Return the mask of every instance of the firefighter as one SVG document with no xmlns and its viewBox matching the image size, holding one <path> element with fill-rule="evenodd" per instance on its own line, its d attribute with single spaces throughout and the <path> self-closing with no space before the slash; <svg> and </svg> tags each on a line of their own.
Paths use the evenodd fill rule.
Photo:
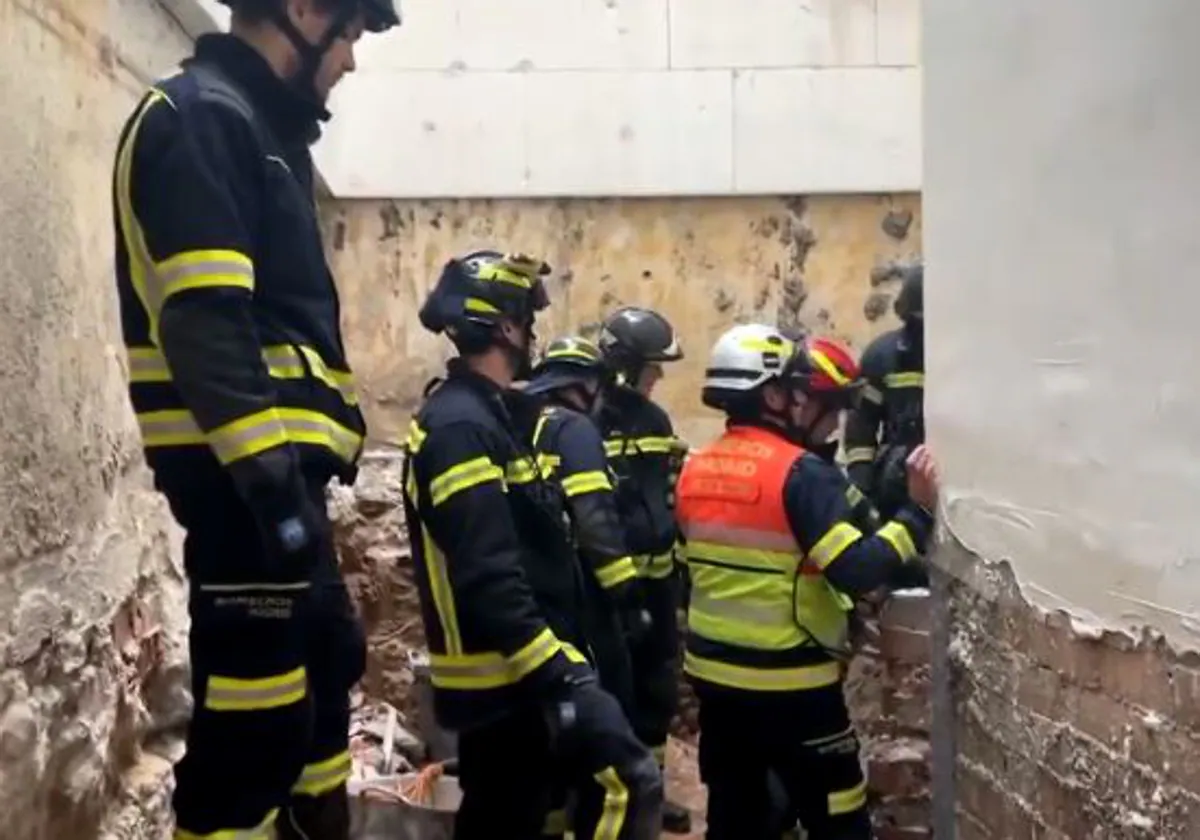
<svg viewBox="0 0 1200 840">
<path fill-rule="evenodd" d="M 448 262 L 419 315 L 425 329 L 448 335 L 458 351 L 443 381 L 431 386 L 410 430 L 405 468 L 404 497 L 427 641 L 437 722 L 458 734 L 458 769 L 463 798 L 455 826 L 456 840 L 539 838 L 558 780 L 566 780 L 582 805 L 576 813 L 579 824 L 597 824 L 615 838 L 652 838 L 658 827 L 662 782 L 654 761 L 635 736 L 616 699 L 601 689 L 588 658 L 582 575 L 566 522 L 560 489 L 544 478 L 528 443 L 539 413 L 534 398 L 509 388 L 515 379 L 528 377 L 535 315 L 548 304 L 543 281 L 550 268 L 539 261 L 481 250 Z M 582 802 L 596 802 L 601 813 L 587 813 Z M 598 784 L 601 796 L 584 795 Z"/>
<path fill-rule="evenodd" d="M 848 628 L 843 592 L 857 598 L 894 585 L 916 563 L 932 528 L 936 493 L 935 470 L 924 446 L 914 451 L 909 460 L 910 502 L 878 530 L 868 534 L 851 524 L 845 477 L 833 463 L 805 451 L 829 441 L 854 393 L 858 372 L 853 357 L 836 343 L 820 339 L 797 345 L 769 326 L 751 324 L 732 328 L 716 341 L 706 373 L 702 402 L 727 414 L 727 430 L 716 442 L 690 454 L 679 480 L 677 509 L 692 583 L 685 668 L 700 701 L 700 771 L 708 790 L 708 840 L 777 840 L 779 825 L 774 825 L 768 773 L 775 772 L 811 840 L 869 840 L 871 833 L 857 739 L 848 717 L 843 691 Z"/>
<path fill-rule="evenodd" d="M 617 503 L 626 534 L 626 543 L 635 558 L 653 628 L 632 649 L 635 695 L 632 721 L 636 732 L 663 767 L 669 730 L 678 702 L 677 666 L 680 647 L 677 614 L 682 592 L 675 557 L 679 533 L 673 510 L 674 484 L 685 448 L 675 434 L 668 414 L 649 397 L 664 372 L 662 365 L 683 359 L 683 352 L 673 327 L 659 312 L 639 307 L 624 307 L 611 314 L 603 323 L 597 343 L 615 376 L 599 416 L 610 466 L 617 480 Z M 691 831 L 688 809 L 668 800 L 663 807 L 663 828 L 671 834 Z"/>
<path fill-rule="evenodd" d="M 324 255 L 313 200 L 313 167 L 307 143 L 316 135 L 330 90 L 353 64 L 354 45 L 363 32 L 381 32 L 400 23 L 390 0 L 260 0 L 256 3 L 232 1 L 231 34 L 204 35 L 178 73 L 151 86 L 120 133 L 113 178 L 117 292 L 129 367 L 130 395 L 155 483 L 186 532 L 184 559 L 190 583 L 190 651 L 195 707 L 184 756 L 175 767 L 176 840 L 233 836 L 347 840 L 349 690 L 365 669 L 365 641 L 340 577 L 323 496 L 331 477 L 352 483 L 365 430 L 340 336 L 337 296 Z"/>
<path fill-rule="evenodd" d="M 907 456 L 925 439 L 923 409 L 924 371 L 923 289 L 923 268 L 917 265 L 906 272 L 894 308 L 903 326 L 879 336 L 869 344 L 862 356 L 862 369 L 865 382 L 858 403 L 847 415 L 845 434 L 847 468 L 853 483 L 874 502 L 884 517 L 894 512 L 905 502 L 905 463 Z"/>
<path fill-rule="evenodd" d="M 590 641 L 599 659 L 599 672 L 603 686 L 617 697 L 628 712 L 632 709 L 633 693 L 629 645 L 638 642 L 651 627 L 651 619 L 643 601 L 636 567 L 627 549 L 602 438 L 594 419 L 603 401 L 610 371 L 598 347 L 582 337 L 567 337 L 551 342 L 524 393 L 545 396 L 549 402 L 542 411 L 532 439 L 533 448 L 563 489 L 574 528 L 576 547 L 585 568 L 594 630 Z"/>
<path fill-rule="evenodd" d="M 650 617 L 642 601 L 636 569 L 624 543 L 624 535 L 614 499 L 614 489 L 606 459 L 603 439 L 593 419 L 603 402 L 605 385 L 612 376 L 598 347 L 581 337 L 563 337 L 550 343 L 524 392 L 545 399 L 532 439 L 532 447 L 551 477 L 561 486 L 573 526 L 577 552 L 584 566 L 589 642 L 595 654 L 601 685 L 618 699 L 627 715 L 632 714 L 633 682 L 630 649 L 650 629 Z M 564 814 L 552 814 L 544 834 L 548 837 L 561 836 L 567 821 Z M 577 837 L 591 836 L 590 832 L 578 831 Z"/>
</svg>

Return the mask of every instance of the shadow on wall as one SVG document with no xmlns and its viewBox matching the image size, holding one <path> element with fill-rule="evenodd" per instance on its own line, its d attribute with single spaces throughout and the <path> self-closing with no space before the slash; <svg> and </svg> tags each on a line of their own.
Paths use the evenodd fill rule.
<svg viewBox="0 0 1200 840">
<path fill-rule="evenodd" d="M 439 373 L 449 348 L 446 342 L 421 330 L 416 311 L 445 260 L 456 253 L 488 246 L 539 253 L 556 269 L 550 290 L 552 305 L 538 331 L 543 342 L 564 331 L 594 331 L 605 314 L 621 304 L 647 305 L 664 311 L 681 333 L 687 357 L 670 371 L 657 392 L 687 438 L 699 442 L 718 430 L 716 416 L 699 405 L 699 392 L 707 351 L 720 332 L 735 323 L 759 320 L 786 326 L 801 324 L 860 346 L 893 323 L 890 303 L 898 285 L 898 267 L 920 255 L 920 198 L 917 194 L 710 198 L 526 200 L 329 201 L 323 209 L 329 253 L 343 296 L 344 325 L 374 441 L 397 441 L 428 380 Z"/>
</svg>

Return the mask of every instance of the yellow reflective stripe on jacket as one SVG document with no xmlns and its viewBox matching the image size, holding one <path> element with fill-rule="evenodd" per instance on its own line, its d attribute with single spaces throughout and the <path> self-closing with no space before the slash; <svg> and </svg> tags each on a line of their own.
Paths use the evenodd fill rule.
<svg viewBox="0 0 1200 840">
<path fill-rule="evenodd" d="M 610 589 L 638 576 L 638 570 L 631 556 L 622 557 L 596 568 L 594 572 L 598 583 L 604 589 Z"/>
<path fill-rule="evenodd" d="M 430 653 L 431 681 L 435 687 L 453 690 L 485 690 L 515 684 L 559 653 L 563 653 L 575 661 L 583 659 L 578 652 L 561 642 L 548 627 L 513 655 L 507 657 L 498 652 L 449 654 Z"/>
<path fill-rule="evenodd" d="M 503 482 L 504 472 L 488 456 L 481 456 L 452 466 L 429 482 L 430 501 L 433 506 L 437 506 L 445 502 L 458 493 L 494 481 Z"/>
<path fill-rule="evenodd" d="M 320 796 L 339 787 L 347 781 L 351 774 L 352 763 L 350 753 L 345 749 L 328 758 L 306 765 L 290 791 L 294 794 L 316 797 Z"/>
<path fill-rule="evenodd" d="M 600 470 L 595 470 L 576 473 L 562 478 L 561 483 L 564 494 L 569 498 L 593 492 L 610 491 L 614 489 L 607 473 Z"/>
<path fill-rule="evenodd" d="M 834 816 L 852 813 L 866 807 L 867 799 L 867 784 L 865 780 L 851 788 L 832 792 L 827 795 L 828 815 Z"/>
<path fill-rule="evenodd" d="M 669 577 L 674 571 L 676 561 L 673 550 L 659 554 L 650 554 L 636 555 L 633 559 L 633 564 L 639 577 L 654 580 L 660 580 Z"/>
<path fill-rule="evenodd" d="M 412 454 L 417 454 L 421 448 L 428 435 L 426 431 L 420 427 L 416 421 L 412 420 L 409 425 L 408 431 L 404 443 L 405 448 Z M 415 502 L 416 496 L 413 492 L 412 497 Z"/>
<path fill-rule="evenodd" d="M 916 547 L 908 530 L 901 522 L 892 521 L 883 525 L 876 533 L 890 544 L 899 556 L 902 561 L 909 561 L 918 555 Z"/>
<path fill-rule="evenodd" d="M 260 412 L 221 427 L 207 435 L 199 428 L 190 412 L 184 409 L 172 409 L 138 413 L 137 418 L 146 448 L 192 445 L 210 445 L 222 463 L 228 463 L 257 454 L 281 443 L 309 444 L 327 448 L 344 461 L 353 462 L 362 446 L 363 437 L 324 414 L 310 410 L 281 407 Z"/>
<path fill-rule="evenodd" d="M 437 546 L 423 521 L 420 526 L 420 537 L 425 570 L 429 583 L 435 611 L 442 632 L 443 642 L 448 655 L 462 654 L 463 646 L 457 615 L 457 608 L 445 556 Z M 414 507 L 418 505 L 418 490 L 415 472 L 409 465 L 405 492 Z M 424 432 L 413 422 L 410 428 L 410 447 L 418 448 L 424 439 Z"/>
<path fill-rule="evenodd" d="M 249 257 L 237 251 L 220 249 L 181 252 L 155 264 L 153 274 L 161 307 L 170 297 L 181 292 L 209 288 L 238 288 L 252 293 L 254 288 L 254 265 Z"/>
<path fill-rule="evenodd" d="M 247 416 L 214 429 L 208 433 L 208 439 L 221 464 L 229 464 L 247 458 L 288 442 L 288 435 L 278 412 L 274 407 Z"/>
<path fill-rule="evenodd" d="M 334 390 L 338 391 L 347 405 L 356 405 L 358 401 L 353 374 L 347 370 L 340 370 L 327 365 L 315 349 L 306 345 L 272 345 L 263 348 L 263 359 L 269 375 L 273 378 L 283 380 L 305 379 L 310 375 Z M 128 347 L 127 352 L 130 382 L 134 384 L 151 383 L 168 383 L 172 381 L 170 369 L 161 351 L 154 347 Z"/>
<path fill-rule="evenodd" d="M 549 478 L 545 471 L 546 467 L 529 457 L 521 457 L 507 463 L 502 475 L 507 482 L 514 484 L 523 484 L 530 483 L 540 478 Z"/>
<path fill-rule="evenodd" d="M 628 787 L 622 780 L 614 767 L 609 766 L 596 773 L 594 777 L 604 791 L 604 797 L 601 814 L 593 836 L 593 840 L 616 840 L 620 837 L 627 818 L 630 796 Z"/>
<path fill-rule="evenodd" d="M 677 438 L 668 436 L 646 436 L 644 437 L 620 437 L 608 438 L 604 443 L 606 455 L 610 457 L 632 454 L 647 454 L 668 453 L 685 448 L 681 441 Z"/>
<path fill-rule="evenodd" d="M 115 175 L 116 210 L 122 237 L 128 257 L 130 281 L 139 300 L 147 315 L 151 342 L 158 344 L 158 316 L 161 306 L 161 295 L 152 280 L 154 267 L 144 235 L 132 205 L 132 165 L 139 132 L 146 114 L 154 107 L 162 103 L 175 108 L 166 94 L 156 88 L 150 91 L 135 114 L 124 141 L 118 150 Z"/>
<path fill-rule="evenodd" d="M 307 692 L 307 670 L 302 666 L 285 673 L 262 678 L 249 679 L 212 675 L 207 678 L 205 692 L 204 707 L 214 711 L 253 711 L 273 709 L 293 704 L 302 700 Z"/>
<path fill-rule="evenodd" d="M 846 463 L 849 465 L 860 463 L 869 463 L 873 462 L 876 456 L 877 448 L 868 446 L 861 446 L 851 448 L 846 451 Z"/>
<path fill-rule="evenodd" d="M 188 831 L 182 828 L 176 828 L 172 840 L 271 840 L 275 837 L 274 826 L 278 818 L 279 808 L 273 808 L 268 813 L 265 819 L 258 825 L 252 828 L 244 829 L 220 829 L 216 831 L 201 834 Z"/>
<path fill-rule="evenodd" d="M 884 378 L 884 385 L 889 388 L 919 388 L 924 387 L 924 372 L 897 372 L 886 374 Z"/>
<path fill-rule="evenodd" d="M 689 675 L 713 684 L 753 691 L 804 691 L 835 685 L 841 680 L 841 664 L 835 661 L 803 666 L 768 669 L 749 668 L 700 657 L 689 651 L 684 656 L 684 669 Z"/>
<path fill-rule="evenodd" d="M 845 522 L 838 522 L 821 537 L 808 553 L 808 559 L 812 561 L 818 569 L 823 570 L 853 544 L 863 536 L 860 530 Z"/>
</svg>

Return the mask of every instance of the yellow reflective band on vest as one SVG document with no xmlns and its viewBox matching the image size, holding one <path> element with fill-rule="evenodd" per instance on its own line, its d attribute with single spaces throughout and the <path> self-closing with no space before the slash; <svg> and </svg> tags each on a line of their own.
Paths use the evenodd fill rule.
<svg viewBox="0 0 1200 840">
<path fill-rule="evenodd" d="M 431 681 L 435 687 L 454 690 L 480 690 L 496 688 L 515 684 L 560 652 L 574 662 L 583 663 L 587 661 L 577 649 L 560 641 L 548 627 L 513 655 L 507 657 L 498 652 L 449 654 L 430 653 Z"/>
<path fill-rule="evenodd" d="M 776 668 L 753 668 L 706 659 L 687 651 L 684 658 L 684 671 L 691 676 L 713 684 L 752 691 L 805 691 L 836 685 L 842 678 L 842 664 L 834 661 L 811 665 Z"/>
<path fill-rule="evenodd" d="M 786 651 L 813 641 L 828 649 L 842 651 L 848 636 L 848 623 L 842 598 L 820 574 L 802 574 L 800 548 L 791 536 L 779 533 L 704 523 L 689 523 L 686 527 L 686 549 L 692 586 L 688 617 L 689 630 L 704 639 L 743 648 L 771 651 Z"/>
<path fill-rule="evenodd" d="M 293 794 L 317 797 L 336 789 L 347 781 L 351 774 L 352 764 L 350 753 L 344 750 L 331 757 L 306 765 L 303 769 L 300 776 L 291 789 Z"/>
<path fill-rule="evenodd" d="M 228 712 L 269 710 L 293 704 L 303 700 L 307 692 L 307 670 L 302 666 L 286 673 L 263 678 L 248 679 L 214 675 L 208 677 L 205 690 L 204 707 L 211 710 Z"/>
<path fill-rule="evenodd" d="M 182 828 L 177 828 L 174 833 L 173 840 L 271 840 L 275 837 L 274 826 L 278 816 L 279 808 L 273 808 L 259 825 L 246 829 L 221 829 L 216 831 L 201 834 L 188 831 Z"/>
<path fill-rule="evenodd" d="M 349 370 L 339 370 L 327 364 L 315 349 L 306 345 L 272 345 L 263 348 L 262 356 L 269 375 L 274 379 L 285 380 L 300 380 L 311 376 L 339 393 L 346 404 L 351 406 L 359 404 L 352 374 Z M 127 352 L 130 382 L 134 384 L 151 383 L 171 383 L 172 378 L 168 363 L 160 350 L 154 347 L 128 347 Z"/>
</svg>

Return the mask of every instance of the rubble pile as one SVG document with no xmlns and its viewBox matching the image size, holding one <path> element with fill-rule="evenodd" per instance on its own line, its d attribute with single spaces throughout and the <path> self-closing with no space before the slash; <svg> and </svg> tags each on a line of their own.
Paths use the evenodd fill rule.
<svg viewBox="0 0 1200 840">
<path fill-rule="evenodd" d="M 417 720 L 413 682 L 412 654 L 425 649 L 416 588 L 412 577 L 409 544 L 402 503 L 402 452 L 396 448 L 370 450 L 363 456 L 360 474 L 353 488 L 334 485 L 327 499 L 344 577 L 368 633 L 368 662 L 363 684 L 368 696 L 393 704 L 411 720 Z"/>
</svg>

